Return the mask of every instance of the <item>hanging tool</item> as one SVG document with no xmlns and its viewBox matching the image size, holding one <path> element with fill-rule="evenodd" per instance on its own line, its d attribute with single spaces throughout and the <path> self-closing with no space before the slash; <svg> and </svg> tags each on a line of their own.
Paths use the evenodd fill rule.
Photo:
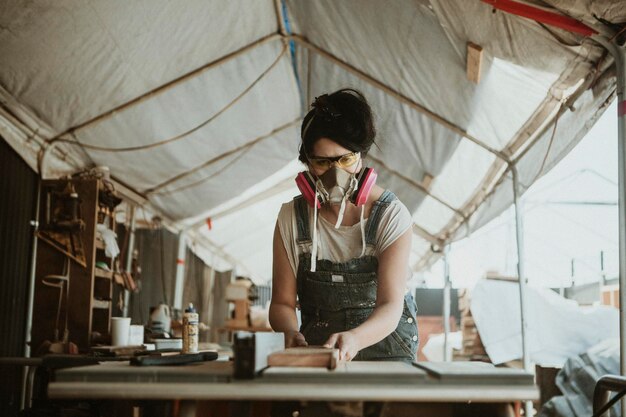
<svg viewBox="0 0 626 417">
<path fill-rule="evenodd" d="M 56 317 L 54 333 L 54 343 L 60 343 L 65 344 L 69 342 L 68 319 L 69 314 L 68 310 L 69 306 L 68 299 L 69 295 L 70 263 L 70 258 L 66 257 L 62 275 L 47 275 L 42 278 L 42 284 L 49 287 L 58 288 L 59 290 L 59 298 Z M 62 338 L 61 339 L 59 334 L 60 330 L 60 319 L 64 292 L 65 294 L 65 303 L 66 307 L 65 312 L 65 320 Z"/>
</svg>

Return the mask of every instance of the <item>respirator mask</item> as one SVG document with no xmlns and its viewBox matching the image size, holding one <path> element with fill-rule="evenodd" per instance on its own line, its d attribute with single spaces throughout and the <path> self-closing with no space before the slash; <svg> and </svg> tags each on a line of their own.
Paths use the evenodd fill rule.
<svg viewBox="0 0 626 417">
<path fill-rule="evenodd" d="M 318 248 L 317 225 L 318 210 L 325 204 L 340 205 L 338 216 L 335 228 L 339 228 L 342 222 L 346 205 L 349 202 L 361 208 L 360 222 L 362 246 L 361 256 L 364 256 L 366 248 L 364 218 L 364 209 L 369 195 L 376 181 L 377 175 L 373 168 L 363 167 L 359 173 L 351 173 L 336 167 L 332 167 L 318 177 L 314 176 L 310 171 L 299 172 L 295 180 L 303 197 L 313 209 L 314 213 L 313 228 L 313 237 L 311 257 L 311 272 L 315 272 Z"/>
<path fill-rule="evenodd" d="M 305 171 L 298 173 L 295 181 L 302 195 L 311 207 L 317 207 L 319 210 L 323 204 L 340 204 L 344 201 L 348 201 L 359 207 L 365 204 L 370 193 L 376 181 L 377 175 L 373 168 L 365 167 L 359 172 L 354 174 L 339 168 L 332 167 L 319 177 L 314 176 L 310 171 Z"/>
</svg>

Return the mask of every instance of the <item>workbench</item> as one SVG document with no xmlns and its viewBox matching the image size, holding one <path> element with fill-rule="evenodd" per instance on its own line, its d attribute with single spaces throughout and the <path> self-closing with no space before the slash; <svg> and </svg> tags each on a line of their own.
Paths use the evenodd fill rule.
<svg viewBox="0 0 626 417">
<path fill-rule="evenodd" d="M 56 371 L 55 382 L 49 384 L 48 395 L 54 399 L 203 400 L 240 402 L 259 401 L 368 401 L 414 403 L 508 403 L 539 399 L 539 392 L 530 375 L 518 370 L 489 367 L 483 367 L 479 364 L 467 362 L 431 364 L 435 369 L 423 369 L 417 366 L 398 362 L 355 362 L 341 363 L 335 371 L 319 368 L 272 367 L 264 370 L 257 378 L 249 380 L 236 380 L 232 378 L 232 361 L 215 361 L 185 366 L 169 367 L 134 367 L 125 362 L 111 362 Z"/>
</svg>

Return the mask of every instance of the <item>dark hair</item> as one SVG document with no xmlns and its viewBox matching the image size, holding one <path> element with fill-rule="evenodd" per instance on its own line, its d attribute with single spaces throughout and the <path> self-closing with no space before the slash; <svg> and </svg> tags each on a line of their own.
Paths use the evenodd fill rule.
<svg viewBox="0 0 626 417">
<path fill-rule="evenodd" d="M 361 152 L 364 157 L 374 142 L 376 133 L 373 121 L 372 111 L 366 99 L 359 91 L 352 89 L 342 89 L 330 94 L 325 94 L 316 98 L 312 104 L 312 108 L 303 119 L 301 130 L 301 137 L 302 141 L 299 151 L 299 160 L 307 164 L 307 155 L 311 154 L 315 142 L 323 137 L 330 139 L 345 148 L 355 152 Z"/>
</svg>

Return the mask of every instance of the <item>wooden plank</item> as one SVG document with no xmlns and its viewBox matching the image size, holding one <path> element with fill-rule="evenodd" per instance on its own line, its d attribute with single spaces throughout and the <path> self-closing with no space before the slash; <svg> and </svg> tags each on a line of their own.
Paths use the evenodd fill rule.
<svg viewBox="0 0 626 417">
<path fill-rule="evenodd" d="M 92 302 L 92 308 L 99 309 L 107 309 L 110 307 L 111 303 L 111 301 L 106 300 L 102 300 L 94 299 Z"/>
<path fill-rule="evenodd" d="M 430 188 L 432 181 L 434 178 L 431 174 L 427 173 L 424 173 L 423 178 L 421 182 L 422 185 L 425 189 L 430 191 Z"/>
<path fill-rule="evenodd" d="M 467 42 L 467 78 L 474 83 L 477 84 L 480 82 L 481 73 L 482 55 L 483 51 L 482 47 L 471 42 Z"/>
<path fill-rule="evenodd" d="M 385 383 L 400 384 L 427 384 L 427 375 L 425 371 L 407 363 L 396 361 L 385 362 L 384 365 L 377 361 L 341 361 L 334 370 L 317 367 L 269 367 L 262 371 L 262 380 L 269 382 L 298 382 L 327 384 L 331 383 L 342 384 L 381 384 Z"/>
<path fill-rule="evenodd" d="M 312 367 L 321 367 L 329 369 L 335 369 L 339 360 L 339 350 L 335 348 L 311 347 L 298 347 L 294 348 L 289 348 L 282 351 L 274 352 L 268 356 L 268 366 Z"/>
<path fill-rule="evenodd" d="M 111 280 L 114 272 L 99 268 L 94 268 L 94 273 L 96 277 L 101 278 L 107 279 Z"/>
</svg>

